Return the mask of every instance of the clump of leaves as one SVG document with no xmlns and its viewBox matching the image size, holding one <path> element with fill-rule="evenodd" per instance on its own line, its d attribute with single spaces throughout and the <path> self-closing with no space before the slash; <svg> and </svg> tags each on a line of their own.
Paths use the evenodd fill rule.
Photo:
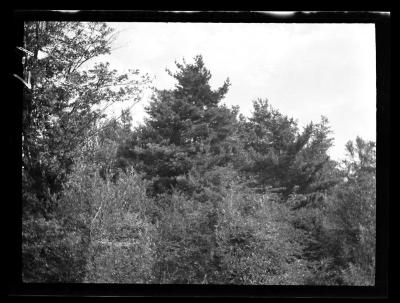
<svg viewBox="0 0 400 303">
<path fill-rule="evenodd" d="M 23 219 L 22 234 L 22 277 L 24 282 L 79 282 L 83 281 L 85 274 L 86 257 L 88 248 L 85 236 L 77 226 L 74 228 L 67 228 L 61 220 L 54 218 L 49 220 L 44 218 Z"/>
<path fill-rule="evenodd" d="M 301 234 L 292 227 L 286 217 L 290 215 L 290 210 L 280 203 L 276 202 L 277 198 L 274 193 L 257 194 L 243 187 L 233 187 L 222 203 L 217 230 L 218 252 L 221 262 L 220 279 L 221 283 L 246 284 L 303 284 L 305 279 L 309 274 L 301 258 L 302 248 L 296 238 Z"/>
<path fill-rule="evenodd" d="M 154 262 L 155 244 L 157 237 L 155 226 L 148 220 L 153 201 L 146 196 L 146 182 L 142 180 L 141 176 L 132 171 L 120 172 L 118 180 L 112 182 L 108 176 L 100 177 L 100 167 L 93 165 L 89 165 L 79 162 L 75 171 L 71 174 L 62 195 L 60 209 L 63 216 L 75 220 L 80 220 L 88 229 L 90 238 L 85 281 L 90 282 L 125 283 L 149 283 L 152 279 L 152 267 Z"/>
</svg>

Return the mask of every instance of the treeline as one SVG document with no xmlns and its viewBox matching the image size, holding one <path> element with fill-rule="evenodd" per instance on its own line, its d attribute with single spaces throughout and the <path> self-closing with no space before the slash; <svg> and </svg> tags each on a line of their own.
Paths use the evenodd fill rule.
<svg viewBox="0 0 400 303">
<path fill-rule="evenodd" d="M 133 104 L 139 100 L 141 90 L 148 84 L 147 77 L 137 78 L 139 71 L 121 75 L 104 64 L 98 64 L 88 70 L 80 67 L 84 62 L 111 51 L 112 31 L 103 23 L 59 22 L 27 22 L 25 26 L 25 47 L 34 53 L 25 61 L 25 69 L 32 74 L 32 89 L 25 89 L 23 113 L 22 173 L 23 229 L 23 282 L 184 283 L 245 284 L 374 285 L 375 267 L 375 144 L 359 138 L 345 146 L 349 156 L 340 163 L 331 160 L 327 153 L 333 142 L 327 118 L 300 128 L 295 120 L 279 112 L 265 99 L 254 100 L 252 115 L 247 118 L 239 114 L 239 107 L 229 108 L 221 103 L 230 86 L 229 79 L 214 91 L 209 85 L 211 74 L 200 55 L 191 63 L 176 63 L 176 71 L 167 71 L 176 81 L 176 86 L 169 90 L 156 90 L 146 110 L 148 115 L 143 124 L 132 129 L 130 111 L 123 111 L 119 119 L 106 119 L 103 109 L 116 102 L 131 100 Z M 38 59 L 39 51 L 49 54 L 45 59 Z"/>
</svg>

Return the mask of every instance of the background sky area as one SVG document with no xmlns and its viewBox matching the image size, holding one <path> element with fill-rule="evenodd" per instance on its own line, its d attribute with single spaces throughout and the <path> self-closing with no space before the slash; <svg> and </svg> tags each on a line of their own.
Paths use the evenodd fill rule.
<svg viewBox="0 0 400 303">
<path fill-rule="evenodd" d="M 354 140 L 357 135 L 369 140 L 376 140 L 376 83 L 375 60 L 375 29 L 373 24 L 357 24 L 231 23 L 108 23 L 118 32 L 113 51 L 103 59 L 110 62 L 111 67 L 121 71 L 136 69 L 149 74 L 155 87 L 161 89 L 173 88 L 175 84 L 174 79 L 168 75 L 165 69 L 175 70 L 175 61 L 182 62 L 182 58 L 191 63 L 195 55 L 201 54 L 207 67 L 212 75 L 211 84 L 213 88 L 220 87 L 228 76 L 232 85 L 223 102 L 229 106 L 239 104 L 241 113 L 248 117 L 251 113 L 253 100 L 260 98 L 267 98 L 272 106 L 284 114 L 296 119 L 301 127 L 312 121 L 319 122 L 321 115 L 328 117 L 335 141 L 329 152 L 333 159 L 340 160 L 345 156 L 345 143 L 349 140 Z M 145 115 L 143 108 L 148 104 L 149 96 L 144 96 L 143 100 L 131 109 L 135 124 L 141 123 Z"/>
</svg>

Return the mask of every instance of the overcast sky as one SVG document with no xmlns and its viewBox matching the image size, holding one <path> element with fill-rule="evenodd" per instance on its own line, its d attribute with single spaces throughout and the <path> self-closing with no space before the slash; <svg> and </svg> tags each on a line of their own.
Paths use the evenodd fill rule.
<svg viewBox="0 0 400 303">
<path fill-rule="evenodd" d="M 295 118 L 301 127 L 311 121 L 319 122 L 322 114 L 329 119 L 336 145 L 329 151 L 332 158 L 336 160 L 344 158 L 344 145 L 349 140 L 354 140 L 357 135 L 370 140 L 375 140 L 376 131 L 375 34 L 374 24 L 321 24 L 201 23 L 108 23 L 120 32 L 114 44 L 116 48 L 106 59 L 113 67 L 122 71 L 129 69 L 138 69 L 144 73 L 148 73 L 154 80 L 153 84 L 158 88 L 172 88 L 176 82 L 166 73 L 165 68 L 174 69 L 174 60 L 181 62 L 184 57 L 188 63 L 198 54 L 202 55 L 206 66 L 212 73 L 211 85 L 215 88 L 223 84 L 224 80 L 229 77 L 232 85 L 224 101 L 227 105 L 239 105 L 242 113 L 248 116 L 252 109 L 252 101 L 258 98 L 268 98 L 271 104 L 282 113 Z M 149 101 L 145 99 L 131 110 L 136 123 L 142 122 L 144 114 L 143 107 Z"/>
</svg>

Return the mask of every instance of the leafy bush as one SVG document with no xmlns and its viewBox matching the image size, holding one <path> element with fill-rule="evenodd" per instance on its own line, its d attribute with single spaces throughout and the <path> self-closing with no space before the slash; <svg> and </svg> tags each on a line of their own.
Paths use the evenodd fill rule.
<svg viewBox="0 0 400 303">
<path fill-rule="evenodd" d="M 296 238 L 302 235 L 291 226 L 287 218 L 290 216 L 290 211 L 282 204 L 277 202 L 278 198 L 275 194 L 269 193 L 263 195 L 255 194 L 244 188 L 234 187 L 223 201 L 221 207 L 221 213 L 219 217 L 217 231 L 218 253 L 221 259 L 221 275 L 220 279 L 222 283 L 247 284 L 302 284 L 304 280 L 309 274 L 305 265 L 301 259 L 302 247 Z"/>
<path fill-rule="evenodd" d="M 79 230 L 68 230 L 59 220 L 55 219 L 48 220 L 44 218 L 23 219 L 22 234 L 22 277 L 24 282 L 77 282 L 82 281 L 85 275 L 85 267 L 86 261 L 85 257 L 87 249 L 87 243 L 83 235 L 79 233 Z"/>
<path fill-rule="evenodd" d="M 99 167 L 87 165 L 80 162 L 66 184 L 60 202 L 60 215 L 70 219 L 74 225 L 78 221 L 88 227 L 90 242 L 87 258 L 86 276 L 85 281 L 90 282 L 146 283 L 152 280 L 152 268 L 154 261 L 154 247 L 157 236 L 154 226 L 148 219 L 147 213 L 151 213 L 153 201 L 146 197 L 146 182 L 142 181 L 141 177 L 132 171 L 120 172 L 118 180 L 112 183 L 106 175 L 105 179 L 100 176 Z"/>
<path fill-rule="evenodd" d="M 159 197 L 158 201 L 162 206 L 161 210 L 163 215 L 158 223 L 158 227 L 160 234 L 158 249 L 157 265 L 155 271 L 159 283 L 201 283 L 210 267 L 212 267 L 210 257 L 212 246 L 212 231 L 208 223 L 209 215 L 212 211 L 209 207 L 209 203 L 201 203 L 192 199 L 188 199 L 183 193 L 173 192 L 171 195 L 167 194 Z"/>
</svg>

